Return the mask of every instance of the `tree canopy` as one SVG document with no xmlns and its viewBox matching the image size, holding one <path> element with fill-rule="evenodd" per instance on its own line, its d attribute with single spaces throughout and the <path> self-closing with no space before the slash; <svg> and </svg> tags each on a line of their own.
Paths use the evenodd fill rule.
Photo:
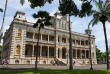
<svg viewBox="0 0 110 74">
<path fill-rule="evenodd" d="M 4 9 L 0 8 L 0 12 L 3 12 L 3 10 Z"/>
<path fill-rule="evenodd" d="M 34 29 L 35 27 L 40 25 L 41 28 L 42 26 L 42 28 L 46 25 L 47 26 L 52 25 L 50 21 L 51 17 L 50 17 L 48 12 L 44 11 L 39 11 L 38 14 L 33 13 L 35 14 L 33 14 L 33 18 L 38 19 L 37 22 L 33 25 Z"/>
</svg>

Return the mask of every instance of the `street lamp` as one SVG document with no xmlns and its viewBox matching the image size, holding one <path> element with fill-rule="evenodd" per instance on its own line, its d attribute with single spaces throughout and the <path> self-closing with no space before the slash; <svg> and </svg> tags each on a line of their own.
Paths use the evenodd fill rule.
<svg viewBox="0 0 110 74">
<path fill-rule="evenodd" d="M 89 45 L 90 57 L 90 64 L 91 66 L 90 70 L 93 70 L 92 66 L 92 62 L 91 51 L 91 40 L 90 35 L 91 37 L 90 27 L 90 23 L 88 26 L 88 37 Z"/>
<path fill-rule="evenodd" d="M 67 65 L 68 63 L 68 54 L 69 56 L 68 52 L 65 54 L 67 58 Z"/>
</svg>

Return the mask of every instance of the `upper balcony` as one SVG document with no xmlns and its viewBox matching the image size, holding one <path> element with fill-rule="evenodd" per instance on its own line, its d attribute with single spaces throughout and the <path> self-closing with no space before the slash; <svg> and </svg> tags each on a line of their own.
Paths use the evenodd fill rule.
<svg viewBox="0 0 110 74">
<path fill-rule="evenodd" d="M 55 44 L 55 37 L 53 36 L 55 35 L 52 35 L 41 33 L 39 39 L 39 42 L 43 43 L 54 44 Z M 84 40 L 78 39 L 80 40 L 74 39 L 72 39 L 72 42 L 73 46 L 78 47 L 88 48 L 89 46 L 88 40 Z M 38 40 L 38 33 L 28 32 L 26 34 L 26 41 L 35 42 L 37 42 Z M 61 36 L 63 37 L 59 36 L 56 38 L 57 41 L 56 41 L 58 44 L 59 45 L 69 45 L 69 39 L 65 37 Z"/>
</svg>

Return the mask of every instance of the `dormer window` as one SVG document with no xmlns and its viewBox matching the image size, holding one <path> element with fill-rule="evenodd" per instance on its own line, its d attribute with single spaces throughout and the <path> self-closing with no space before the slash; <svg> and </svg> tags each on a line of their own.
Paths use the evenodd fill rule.
<svg viewBox="0 0 110 74">
<path fill-rule="evenodd" d="M 21 29 L 18 29 L 18 37 L 21 37 L 21 31 L 22 33 Z"/>
</svg>

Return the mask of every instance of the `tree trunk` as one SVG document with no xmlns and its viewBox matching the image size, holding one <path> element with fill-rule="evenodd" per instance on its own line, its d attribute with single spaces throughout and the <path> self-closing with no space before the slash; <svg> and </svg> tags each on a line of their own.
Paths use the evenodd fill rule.
<svg viewBox="0 0 110 74">
<path fill-rule="evenodd" d="M 88 34 L 89 38 L 88 36 L 89 46 L 89 53 L 90 65 L 91 65 L 90 70 L 93 70 L 92 65 L 92 61 L 91 48 L 91 37 L 89 30 L 88 32 Z M 91 25 L 88 25 L 88 31 L 89 29 L 90 31 L 90 27 L 89 26 Z"/>
<path fill-rule="evenodd" d="M 104 33 L 105 39 L 106 48 L 107 60 L 107 70 L 109 70 L 109 60 L 108 47 L 107 36 L 106 31 L 105 22 L 102 22 L 103 26 Z"/>
<path fill-rule="evenodd" d="M 56 62 L 56 23 L 55 25 L 55 30 L 54 28 L 55 34 L 55 38 L 54 36 L 55 43 L 54 54 L 54 59 Z M 56 22 L 56 20 L 54 21 Z"/>
<path fill-rule="evenodd" d="M 69 53 L 70 63 L 69 70 L 73 70 L 73 54 L 72 43 L 71 30 L 71 28 L 70 23 L 71 25 L 70 18 L 70 14 L 69 17 Z"/>
<path fill-rule="evenodd" d="M 38 39 L 36 52 L 36 58 L 35 69 L 35 70 L 39 69 L 37 67 L 37 60 L 38 54 L 39 44 L 40 32 L 40 28 L 42 27 L 39 27 Z"/>
<path fill-rule="evenodd" d="M 3 15 L 3 20 L 0 32 L 0 44 L 3 36 L 3 31 L 4 27 L 5 19 L 7 8 L 7 6 L 8 0 L 6 0 L 5 6 L 4 17 Z"/>
</svg>

